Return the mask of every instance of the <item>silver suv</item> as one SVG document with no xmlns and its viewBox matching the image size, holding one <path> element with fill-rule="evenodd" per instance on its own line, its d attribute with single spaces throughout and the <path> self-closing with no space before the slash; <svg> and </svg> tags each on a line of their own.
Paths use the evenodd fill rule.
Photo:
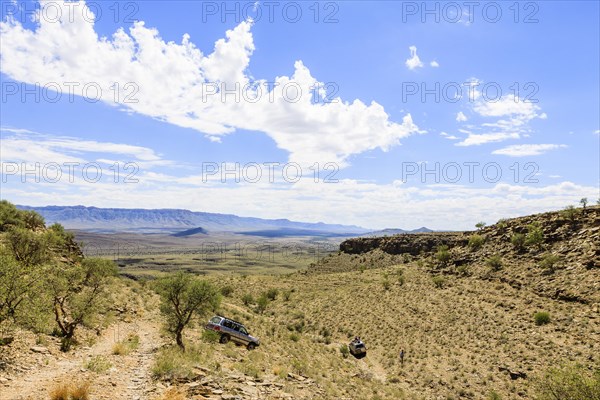
<svg viewBox="0 0 600 400">
<path fill-rule="evenodd" d="M 205 329 L 214 331 L 220 334 L 220 343 L 225 344 L 230 340 L 245 345 L 249 351 L 260 345 L 259 339 L 250 335 L 245 327 L 241 323 L 222 316 L 218 316 L 218 315 L 211 318 L 205 328 Z"/>
</svg>

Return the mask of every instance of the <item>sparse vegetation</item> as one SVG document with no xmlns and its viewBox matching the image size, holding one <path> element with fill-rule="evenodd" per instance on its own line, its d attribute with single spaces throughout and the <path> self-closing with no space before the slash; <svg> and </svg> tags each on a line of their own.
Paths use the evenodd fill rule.
<svg viewBox="0 0 600 400">
<path fill-rule="evenodd" d="M 482 230 L 487 224 L 485 222 L 481 221 L 479 222 L 474 226 L 479 230 Z"/>
<path fill-rule="evenodd" d="M 260 350 L 250 352 L 234 343 L 218 344 L 220 336 L 197 323 L 196 313 L 184 331 L 185 352 L 175 345 L 165 346 L 164 332 L 145 332 L 135 326 L 141 317 L 156 322 L 158 297 L 134 280 L 125 280 L 127 287 L 111 276 L 107 277 L 106 300 L 113 304 L 112 308 L 100 307 L 98 315 L 79 326 L 76 336 L 82 343 L 103 342 L 92 351 L 85 349 L 61 357 L 77 360 L 73 374 L 83 367 L 104 375 L 94 378 L 94 395 L 108 396 L 116 379 L 119 390 L 132 376 L 132 361 L 137 360 L 154 348 L 158 347 L 151 370 L 153 377 L 167 382 L 159 383 L 153 394 L 157 399 L 176 400 L 195 395 L 201 388 L 186 383 L 217 380 L 225 393 L 240 393 L 237 389 L 258 378 L 285 384 L 285 390 L 271 385 L 274 397 L 279 390 L 293 396 L 329 399 L 476 398 L 494 400 L 520 397 L 541 400 L 597 399 L 589 389 L 594 387 L 595 344 L 589 341 L 597 322 L 586 317 L 598 301 L 590 286 L 591 271 L 581 266 L 579 254 L 592 254 L 587 228 L 598 210 L 589 206 L 586 218 L 581 219 L 582 233 L 575 235 L 561 223 L 557 213 L 511 220 L 500 236 L 500 227 L 485 228 L 486 241 L 480 252 L 470 252 L 463 234 L 439 234 L 443 243 L 449 243 L 451 248 L 431 248 L 431 233 L 416 243 L 418 250 L 411 256 L 375 251 L 356 255 L 342 252 L 328 260 L 331 269 L 321 275 L 318 263 L 307 272 L 273 276 L 222 274 L 205 276 L 217 295 L 230 295 L 217 311 L 243 322 L 252 334 L 262 339 Z M 544 252 L 514 255 L 507 238 L 515 232 L 529 233 L 530 222 L 539 220 L 547 235 Z M 46 371 L 54 369 L 58 340 L 46 334 L 28 334 L 29 344 L 23 348 L 33 357 L 50 364 Z M 130 348 L 131 336 L 114 344 L 105 340 L 113 331 L 97 336 L 101 329 L 116 321 L 115 332 L 141 332 L 143 353 L 132 354 L 139 343 Z M 562 369 L 537 380 L 538 366 L 558 364 L 568 343 L 568 358 L 583 364 L 580 370 Z M 356 336 L 362 336 L 372 352 L 363 362 L 349 357 L 347 342 Z M 1 268 L 25 266 L 12 255 L 6 232 L 0 233 Z M 34 300 L 29 292 L 11 320 L 19 321 L 33 312 L 28 305 Z M 56 270 L 55 250 L 49 245 L 48 260 L 39 265 L 48 275 Z M 164 281 L 147 274 L 146 287 L 158 289 Z M 554 277 L 539 273 L 562 267 L 560 256 L 569 267 Z M 70 385 L 56 399 L 74 400 Z M 434 267 L 443 261 L 457 265 L 437 272 Z M 48 276 L 44 276 L 37 286 L 48 294 Z M 36 354 L 28 348 L 34 343 L 50 351 Z M 574 299 L 584 295 L 592 299 L 584 306 Z M 122 307 L 122 287 L 128 290 L 126 307 Z M 399 351 L 404 348 L 409 356 L 401 365 Z M 81 360 L 80 354 L 99 354 L 98 358 Z M 450 259 L 436 257 L 440 251 L 447 250 Z M 155 385 L 147 376 L 139 385 Z M 16 391 L 16 380 L 3 385 Z M 71 265 L 70 257 L 63 257 L 61 264 Z M 546 318 L 537 316 L 536 310 L 545 310 Z M 510 373 L 497 370 L 506 363 Z M 527 379 L 510 377 L 526 372 Z M 359 265 L 366 266 L 363 275 L 358 274 Z M 487 269 L 504 271 L 498 274 L 486 273 Z M 269 289 L 277 288 L 277 294 L 269 297 Z M 557 288 L 562 290 L 560 299 L 554 298 Z M 32 369 L 19 377 L 36 374 Z M 544 297 L 531 296 L 534 289 Z M 569 321 L 572 315 L 578 316 L 574 324 Z M 254 387 L 263 395 L 261 384 Z M 358 307 L 367 304 L 367 313 Z M 35 235 L 45 235 L 39 227 Z M 163 273 L 169 279 L 174 273 Z M 459 278 L 451 273 L 472 278 Z M 551 324 L 536 329 L 535 325 Z"/>
<path fill-rule="evenodd" d="M 561 260 L 560 256 L 554 254 L 548 253 L 549 254 L 545 254 L 539 264 L 539 265 L 542 269 L 548 273 L 552 273 L 556 270 L 556 266 L 559 261 Z"/>
<path fill-rule="evenodd" d="M 438 248 L 438 249 L 435 256 L 436 258 L 442 266 L 446 266 L 450 260 L 451 259 L 451 255 L 449 251 L 448 246 L 444 245 L 443 245 Z"/>
<path fill-rule="evenodd" d="M 444 277 L 440 275 L 435 275 L 437 276 L 432 277 L 432 281 L 435 287 L 438 288 L 442 288 L 444 287 L 446 283 L 446 279 Z"/>
<path fill-rule="evenodd" d="M 346 358 L 349 356 L 349 349 L 347 344 L 341 344 L 339 348 L 339 350 L 343 357 Z"/>
<path fill-rule="evenodd" d="M 563 209 L 561 213 L 562 217 L 568 220 L 569 222 L 574 223 L 576 220 L 579 214 L 580 210 L 579 210 L 572 205 L 569 205 Z"/>
<path fill-rule="evenodd" d="M 504 218 L 500 219 L 499 219 L 496 224 L 496 227 L 500 233 L 504 233 L 506 230 L 508 226 L 508 220 Z"/>
<path fill-rule="evenodd" d="M 193 367 L 200 361 L 198 349 L 190 349 L 191 351 L 184 352 L 180 347 L 168 347 L 163 349 L 157 354 L 152 370 L 152 375 L 157 379 L 167 380 L 174 379 L 183 379 L 191 377 L 193 373 Z"/>
<path fill-rule="evenodd" d="M 528 227 L 528 231 L 525 240 L 525 245 L 530 246 L 534 246 L 541 250 L 542 245 L 544 241 L 544 237 L 542 228 L 537 224 L 529 224 Z"/>
<path fill-rule="evenodd" d="M 536 325 L 540 326 L 548 324 L 551 320 L 550 315 L 548 312 L 537 312 L 534 314 L 534 318 Z"/>
<path fill-rule="evenodd" d="M 487 398 L 487 400 L 502 400 L 501 396 L 495 391 L 493 389 L 489 394 Z"/>
<path fill-rule="evenodd" d="M 232 286 L 230 285 L 226 285 L 220 288 L 220 290 L 221 295 L 222 295 L 225 297 L 230 297 L 232 294 L 234 290 Z"/>
<path fill-rule="evenodd" d="M 485 239 L 484 237 L 478 234 L 474 234 L 469 237 L 468 245 L 471 250 L 476 250 L 480 248 L 481 248 L 484 243 Z"/>
<path fill-rule="evenodd" d="M 389 279 L 385 278 L 382 282 L 383 287 L 386 291 L 390 290 L 391 286 Z"/>
<path fill-rule="evenodd" d="M 137 350 L 139 346 L 139 336 L 136 334 L 130 334 L 127 338 L 123 340 L 116 343 L 113 347 L 112 351 L 114 355 L 126 355 L 133 351 Z"/>
<path fill-rule="evenodd" d="M 263 314 L 267 307 L 269 302 L 269 299 L 265 293 L 263 293 L 258 299 L 256 303 L 256 310 L 259 314 Z"/>
<path fill-rule="evenodd" d="M 275 288 L 270 288 L 266 293 L 267 298 L 271 301 L 275 301 L 279 293 L 279 290 Z"/>
<path fill-rule="evenodd" d="M 495 255 L 490 257 L 486 260 L 486 264 L 490 269 L 494 271 L 498 271 L 502 269 L 503 263 L 502 264 L 502 259 L 499 255 Z"/>
<path fill-rule="evenodd" d="M 112 366 L 109 360 L 105 357 L 100 355 L 95 355 L 91 359 L 84 364 L 85 368 L 93 372 L 100 374 L 105 372 L 109 370 Z"/>
<path fill-rule="evenodd" d="M 247 293 L 243 295 L 241 300 L 245 306 L 249 306 L 250 304 L 254 303 L 254 299 L 252 295 L 253 294 Z"/>
<path fill-rule="evenodd" d="M 516 251 L 520 252 L 524 250 L 526 238 L 524 234 L 520 233 L 515 233 L 511 238 L 511 243 L 514 247 Z"/>
</svg>

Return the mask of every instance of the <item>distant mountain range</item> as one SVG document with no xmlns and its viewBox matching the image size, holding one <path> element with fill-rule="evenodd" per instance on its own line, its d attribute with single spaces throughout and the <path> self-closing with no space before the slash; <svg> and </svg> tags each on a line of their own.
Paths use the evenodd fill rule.
<svg viewBox="0 0 600 400">
<path fill-rule="evenodd" d="M 389 229 L 374 231 L 354 225 L 297 222 L 286 219 L 265 219 L 250 217 L 242 217 L 230 214 L 222 214 L 190 211 L 181 209 L 138 209 L 104 208 L 77 206 L 50 206 L 40 207 L 16 206 L 21 209 L 35 211 L 43 216 L 47 224 L 60 223 L 66 228 L 101 233 L 129 232 L 134 233 L 160 233 L 177 237 L 187 237 L 222 232 L 267 237 L 305 236 L 334 237 L 378 236 L 432 231 L 426 228 L 409 231 L 398 229 Z"/>
</svg>

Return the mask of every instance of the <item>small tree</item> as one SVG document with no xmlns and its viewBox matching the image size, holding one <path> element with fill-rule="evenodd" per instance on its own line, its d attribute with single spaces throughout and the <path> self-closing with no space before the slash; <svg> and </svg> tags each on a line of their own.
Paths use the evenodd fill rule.
<svg viewBox="0 0 600 400">
<path fill-rule="evenodd" d="M 581 204 L 584 210 L 585 210 L 588 203 L 588 198 L 585 197 L 580 200 L 580 204 Z"/>
<path fill-rule="evenodd" d="M 104 308 L 105 293 L 109 282 L 109 278 L 118 274 L 113 261 L 97 258 L 88 258 L 79 263 L 73 265 L 61 264 L 55 264 L 48 275 L 47 288 L 52 298 L 54 317 L 63 337 L 62 344 L 62 351 L 68 351 L 74 338 L 76 329 L 81 325 L 90 323 Z"/>
<path fill-rule="evenodd" d="M 2 247 L 0 250 L 0 323 L 9 318 L 13 319 L 17 317 L 20 310 L 26 307 L 31 295 L 39 290 L 39 285 L 44 273 L 45 267 L 29 265 L 18 262 L 8 250 Z"/>
<path fill-rule="evenodd" d="M 158 282 L 157 288 L 162 300 L 160 311 L 166 318 L 167 329 L 175 336 L 176 342 L 183 352 L 185 350 L 185 346 L 183 342 L 183 330 L 190 322 L 194 315 L 202 315 L 209 311 L 213 311 L 217 309 L 220 303 L 221 297 L 218 290 L 206 281 L 198 279 L 189 274 L 180 272 L 172 276 L 165 278 Z"/>
<path fill-rule="evenodd" d="M 474 226 L 479 230 L 481 230 L 486 226 L 486 222 L 481 221 L 479 222 Z"/>
</svg>

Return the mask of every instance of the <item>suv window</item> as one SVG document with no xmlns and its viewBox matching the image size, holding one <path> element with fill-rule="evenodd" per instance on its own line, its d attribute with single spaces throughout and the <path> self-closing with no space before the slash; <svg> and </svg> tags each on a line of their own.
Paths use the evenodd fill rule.
<svg viewBox="0 0 600 400">
<path fill-rule="evenodd" d="M 209 321 L 214 324 L 219 324 L 221 322 L 221 318 L 219 317 L 214 317 Z"/>
<path fill-rule="evenodd" d="M 248 335 L 248 333 L 246 329 L 244 327 L 240 326 L 239 329 L 239 331 L 243 334 Z"/>
</svg>

